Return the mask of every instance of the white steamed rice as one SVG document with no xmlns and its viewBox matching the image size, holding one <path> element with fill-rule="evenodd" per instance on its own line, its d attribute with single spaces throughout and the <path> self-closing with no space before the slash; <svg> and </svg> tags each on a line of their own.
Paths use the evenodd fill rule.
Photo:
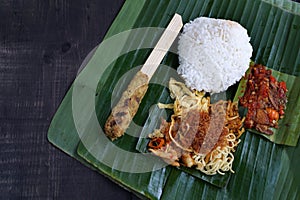
<svg viewBox="0 0 300 200">
<path fill-rule="evenodd" d="M 250 58 L 252 54 L 252 47 L 249 41 L 250 39 L 245 28 L 242 27 L 239 23 L 232 21 L 221 19 L 216 19 L 204 17 L 200 17 L 184 25 L 183 32 L 179 38 L 178 52 L 180 65 L 177 70 L 179 74 L 183 77 L 188 87 L 199 90 L 199 91 L 203 90 L 207 92 L 216 93 L 224 91 L 230 86 L 240 80 L 249 66 Z"/>
</svg>

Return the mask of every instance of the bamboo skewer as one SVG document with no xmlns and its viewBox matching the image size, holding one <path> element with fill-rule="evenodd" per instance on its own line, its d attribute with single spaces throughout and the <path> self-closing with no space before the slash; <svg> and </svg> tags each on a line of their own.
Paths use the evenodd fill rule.
<svg viewBox="0 0 300 200">
<path fill-rule="evenodd" d="M 175 14 L 171 21 L 164 32 L 153 50 L 143 66 L 141 70 L 143 73 L 148 75 L 149 79 L 150 79 L 160 64 L 166 53 L 169 49 L 176 38 L 183 25 L 181 17 L 179 14 Z"/>
<path fill-rule="evenodd" d="M 152 51 L 150 55 L 141 69 L 133 78 L 129 84 L 127 88 L 123 93 L 117 105 L 113 108 L 111 113 L 106 122 L 104 127 L 106 135 L 113 140 L 118 138 L 122 136 L 128 127 L 130 123 L 135 115 L 138 109 L 139 105 L 147 90 L 149 81 L 160 64 L 166 53 L 176 38 L 183 25 L 182 20 L 180 15 L 175 14 L 171 21 L 163 33 L 158 42 Z"/>
</svg>

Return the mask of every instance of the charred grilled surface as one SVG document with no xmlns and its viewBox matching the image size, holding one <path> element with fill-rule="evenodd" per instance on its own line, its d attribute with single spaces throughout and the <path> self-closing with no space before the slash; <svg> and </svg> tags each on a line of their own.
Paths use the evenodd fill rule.
<svg viewBox="0 0 300 200">
<path fill-rule="evenodd" d="M 126 91 L 124 91 L 119 101 L 112 111 L 106 122 L 104 127 L 106 136 L 107 135 L 112 141 L 124 135 L 124 131 L 125 132 L 136 113 L 139 107 L 139 105 L 146 92 L 148 88 L 148 83 L 149 79 L 147 75 L 139 71 L 134 77 L 131 81 Z"/>
</svg>

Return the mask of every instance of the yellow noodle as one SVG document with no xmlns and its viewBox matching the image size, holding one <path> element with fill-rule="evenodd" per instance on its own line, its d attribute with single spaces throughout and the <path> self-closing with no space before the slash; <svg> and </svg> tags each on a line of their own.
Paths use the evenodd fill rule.
<svg viewBox="0 0 300 200">
<path fill-rule="evenodd" d="M 171 117 L 171 123 L 168 131 L 168 135 L 172 142 L 179 148 L 183 150 L 183 154 L 190 154 L 195 164 L 197 169 L 204 173 L 209 175 L 220 174 L 224 175 L 224 172 L 229 171 L 233 173 L 232 164 L 234 160 L 234 156 L 233 153 L 240 142 L 239 138 L 244 131 L 242 127 L 244 120 L 239 118 L 237 102 L 225 101 L 220 101 L 212 106 L 210 104 L 210 98 L 204 96 L 205 93 L 196 91 L 190 92 L 183 83 L 182 83 L 173 80 L 169 82 L 175 85 L 170 85 L 172 97 L 175 98 L 174 104 L 158 105 L 162 108 L 173 108 L 174 113 Z M 171 134 L 175 124 L 175 119 L 181 118 L 184 114 L 194 109 L 205 112 L 209 112 L 209 107 L 215 115 L 219 115 L 226 116 L 224 128 L 228 131 L 221 143 L 224 145 L 216 147 L 206 155 L 200 154 L 191 149 L 184 147 L 177 142 Z M 164 152 L 175 151 L 171 146 L 167 145 Z M 155 135 L 160 135 L 156 133 Z"/>
</svg>

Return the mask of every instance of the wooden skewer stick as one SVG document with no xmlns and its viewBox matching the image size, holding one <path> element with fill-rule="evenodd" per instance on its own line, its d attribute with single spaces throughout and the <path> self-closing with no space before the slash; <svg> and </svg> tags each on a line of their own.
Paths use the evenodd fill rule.
<svg viewBox="0 0 300 200">
<path fill-rule="evenodd" d="M 153 50 L 143 66 L 141 70 L 145 75 L 146 73 L 150 79 L 160 64 L 166 53 L 169 49 L 176 38 L 183 25 L 181 17 L 179 14 L 175 14 L 171 21 L 164 32 Z"/>
<path fill-rule="evenodd" d="M 138 109 L 139 105 L 147 90 L 149 81 L 160 64 L 166 53 L 176 38 L 183 25 L 181 17 L 179 14 L 175 14 L 171 21 L 164 32 L 148 58 L 143 66 L 134 77 L 129 84 L 127 88 L 123 93 L 117 105 L 113 108 L 111 113 L 106 122 L 104 127 L 106 135 L 113 140 L 118 138 L 122 136 L 128 127 L 130 123 L 135 115 Z"/>
</svg>

